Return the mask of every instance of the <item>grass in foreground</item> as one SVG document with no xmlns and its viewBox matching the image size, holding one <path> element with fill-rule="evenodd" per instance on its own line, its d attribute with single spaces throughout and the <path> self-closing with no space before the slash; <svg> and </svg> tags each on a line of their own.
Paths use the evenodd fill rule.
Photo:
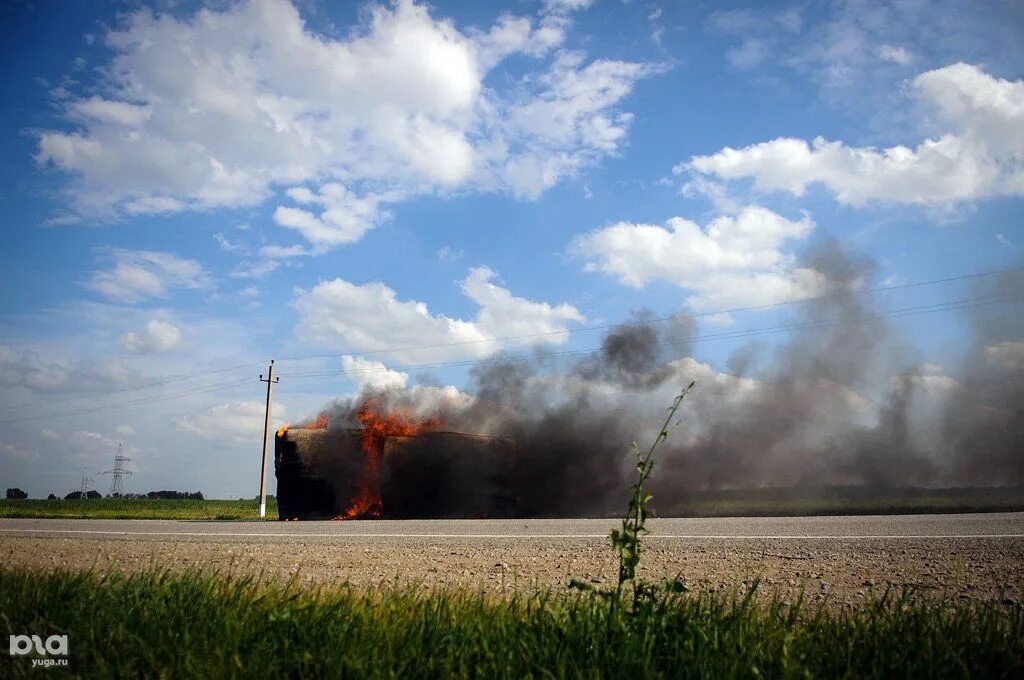
<svg viewBox="0 0 1024 680">
<path fill-rule="evenodd" d="M 0 517 L 15 518 L 115 519 L 180 519 L 203 520 L 258 520 L 258 501 L 254 499 L 238 500 L 180 500 L 103 498 L 99 499 L 49 500 L 28 499 L 18 500 L 0 500 Z M 276 520 L 278 511 L 275 497 L 267 497 L 267 518 Z"/>
<path fill-rule="evenodd" d="M 101 577 L 90 573 L 48 573 L 0 569 L 0 618 L 5 634 L 69 635 L 69 664 L 65 671 L 81 676 L 175 676 L 485 677 L 1024 677 L 1024 613 L 1020 608 L 905 599 L 887 595 L 861 610 L 790 608 L 780 603 L 758 604 L 750 598 L 675 594 L 644 605 L 633 615 L 597 596 L 538 595 L 502 601 L 467 592 L 419 593 L 415 590 L 359 593 L 347 589 L 307 590 L 200 572 L 173 575 L 163 572 Z M 27 676 L 35 671 L 27 657 L 5 657 L 3 676 Z"/>
</svg>

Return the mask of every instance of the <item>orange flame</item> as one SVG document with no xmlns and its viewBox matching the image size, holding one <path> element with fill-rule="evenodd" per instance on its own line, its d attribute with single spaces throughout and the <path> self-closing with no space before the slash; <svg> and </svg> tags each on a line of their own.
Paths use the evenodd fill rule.
<svg viewBox="0 0 1024 680">
<path fill-rule="evenodd" d="M 318 430 L 323 429 L 327 429 L 328 425 L 328 416 L 326 413 L 322 413 L 314 420 L 309 422 L 302 427 L 306 429 L 313 429 Z"/>
<path fill-rule="evenodd" d="M 385 441 L 388 436 L 412 436 L 438 428 L 441 423 L 437 417 L 419 418 L 402 411 L 384 412 L 376 400 L 370 399 L 363 403 L 358 412 L 357 416 L 362 426 L 361 441 L 364 454 L 363 468 L 356 484 L 356 492 L 346 510 L 334 519 L 379 518 L 384 510 L 380 494 L 380 476 L 382 457 Z"/>
<path fill-rule="evenodd" d="M 313 430 L 327 429 L 329 422 L 327 413 L 322 413 L 315 419 L 303 425 L 295 426 L 299 429 L 315 429 Z M 287 424 L 277 430 L 276 437 L 283 437 L 285 434 L 293 425 Z"/>
</svg>

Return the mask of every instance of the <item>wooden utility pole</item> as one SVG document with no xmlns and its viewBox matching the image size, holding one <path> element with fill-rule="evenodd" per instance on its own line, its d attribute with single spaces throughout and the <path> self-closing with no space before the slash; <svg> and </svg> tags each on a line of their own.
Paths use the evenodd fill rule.
<svg viewBox="0 0 1024 680">
<path fill-rule="evenodd" d="M 273 374 L 274 366 L 274 361 L 271 359 L 266 379 L 261 373 L 259 378 L 261 382 L 267 382 L 267 387 L 266 404 L 262 456 L 261 472 L 259 514 L 260 518 L 264 518 L 266 514 L 266 487 L 268 439 L 271 419 L 272 393 L 272 387 L 274 383 L 279 382 L 279 378 L 274 378 Z"/>
</svg>

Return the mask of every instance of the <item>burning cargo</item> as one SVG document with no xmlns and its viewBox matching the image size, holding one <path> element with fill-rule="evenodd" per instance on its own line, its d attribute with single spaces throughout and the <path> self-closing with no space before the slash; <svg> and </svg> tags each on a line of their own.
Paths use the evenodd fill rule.
<svg viewBox="0 0 1024 680">
<path fill-rule="evenodd" d="M 396 434 L 364 421 L 362 429 L 284 428 L 277 432 L 275 460 L 279 517 L 285 519 L 435 518 L 506 517 L 515 514 L 515 499 L 511 496 L 509 480 L 515 456 L 515 442 L 509 438 L 442 431 L 412 432 L 399 428 Z"/>
</svg>

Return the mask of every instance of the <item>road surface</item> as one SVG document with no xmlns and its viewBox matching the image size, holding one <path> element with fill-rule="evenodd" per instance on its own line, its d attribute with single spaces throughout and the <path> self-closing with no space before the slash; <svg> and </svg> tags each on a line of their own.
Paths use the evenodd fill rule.
<svg viewBox="0 0 1024 680">
<path fill-rule="evenodd" d="M 606 539 L 616 521 L 587 519 L 318 522 L 214 522 L 154 520 L 56 520 L 0 519 L 0 549 L 5 564 L 41 568 L 86 568 L 129 571 L 159 566 L 174 569 L 199 566 L 227 570 L 249 570 L 269 578 L 295 576 L 303 583 L 335 584 L 347 582 L 358 587 L 415 583 L 427 587 L 470 587 L 496 591 L 542 587 L 562 588 L 572 574 L 605 585 L 615 576 L 615 559 Z M 763 590 L 792 595 L 801 589 L 813 598 L 852 603 L 891 584 L 972 599 L 1020 600 L 1024 594 L 1024 513 L 989 514 L 754 518 L 653 519 L 642 570 L 650 579 L 683 575 L 695 589 L 731 589 L 760 577 Z"/>
<path fill-rule="evenodd" d="M 11 534 L 85 536 L 123 536 L 137 539 L 179 537 L 217 539 L 242 537 L 270 541 L 355 539 L 396 539 L 414 538 L 502 540 L 563 539 L 570 541 L 606 537 L 619 521 L 606 519 L 460 520 L 405 520 L 241 523 L 231 522 L 161 520 L 0 519 L 0 533 Z M 705 538 L 736 539 L 766 538 L 783 540 L 917 538 L 1024 538 L 1024 512 L 950 515 L 909 515 L 726 518 L 678 518 L 649 520 L 652 540 Z"/>
</svg>

